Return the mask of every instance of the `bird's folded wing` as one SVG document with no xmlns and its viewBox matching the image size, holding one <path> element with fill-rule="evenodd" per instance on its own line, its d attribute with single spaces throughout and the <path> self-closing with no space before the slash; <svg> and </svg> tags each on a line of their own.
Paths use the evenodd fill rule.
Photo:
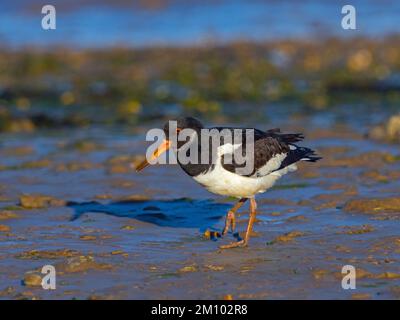
<svg viewBox="0 0 400 320">
<path fill-rule="evenodd" d="M 251 177 L 259 177 L 267 175 L 278 169 L 290 151 L 289 145 L 279 139 L 265 135 L 262 137 L 256 137 L 254 141 L 248 141 L 244 140 L 241 147 L 236 149 L 233 154 L 229 157 L 226 155 L 221 158 L 222 165 L 226 170 L 246 176 Z M 240 154 L 235 154 L 236 153 L 242 153 Z M 239 163 L 238 159 L 241 160 Z"/>
</svg>

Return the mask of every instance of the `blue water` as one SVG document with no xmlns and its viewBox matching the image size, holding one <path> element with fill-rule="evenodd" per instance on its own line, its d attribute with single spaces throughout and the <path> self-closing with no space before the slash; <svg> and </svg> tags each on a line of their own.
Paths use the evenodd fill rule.
<svg viewBox="0 0 400 320">
<path fill-rule="evenodd" d="M 77 47 L 97 47 L 118 45 L 135 46 L 139 47 L 157 45 L 187 45 L 200 44 L 208 41 L 221 43 L 239 39 L 256 40 L 266 40 L 288 38 L 313 38 L 331 35 L 346 37 L 361 35 L 379 37 L 400 32 L 400 0 L 378 0 L 326 1 L 317 0 L 301 1 L 253 0 L 245 1 L 233 0 L 205 1 L 181 0 L 168 1 L 162 0 L 150 1 L 161 4 L 155 8 L 144 7 L 145 0 L 140 2 L 123 0 L 114 1 L 68 0 L 54 0 L 50 2 L 57 8 L 57 29 L 44 31 L 41 27 L 41 7 L 45 2 L 34 0 L 19 0 L 2 4 L 0 8 L 0 42 L 12 46 L 24 46 L 28 45 L 45 46 L 62 44 Z M 342 30 L 341 25 L 341 7 L 349 2 L 357 9 L 357 30 Z"/>
</svg>

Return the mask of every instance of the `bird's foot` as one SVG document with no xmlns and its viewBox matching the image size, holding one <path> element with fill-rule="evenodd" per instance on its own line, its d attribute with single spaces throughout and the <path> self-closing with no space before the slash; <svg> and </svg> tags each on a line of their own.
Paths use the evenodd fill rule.
<svg viewBox="0 0 400 320">
<path fill-rule="evenodd" d="M 220 232 L 216 231 L 214 231 L 206 230 L 203 235 L 204 238 L 206 239 L 215 241 L 222 236 Z"/>
<path fill-rule="evenodd" d="M 238 241 L 230 243 L 230 244 L 220 246 L 219 248 L 222 249 L 226 249 L 240 247 L 246 247 L 247 245 L 247 240 L 246 242 L 243 238 L 243 240 Z"/>
</svg>

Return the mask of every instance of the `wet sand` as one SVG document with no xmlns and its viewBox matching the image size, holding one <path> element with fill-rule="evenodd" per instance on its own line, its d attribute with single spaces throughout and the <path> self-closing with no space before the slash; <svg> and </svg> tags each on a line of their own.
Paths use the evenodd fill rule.
<svg viewBox="0 0 400 320">
<path fill-rule="evenodd" d="M 219 231 L 223 228 L 225 214 L 234 200 L 215 196 L 202 189 L 176 166 L 150 167 L 138 175 L 130 166 L 131 161 L 138 161 L 146 146 L 141 135 L 134 135 L 127 132 L 96 129 L 62 132 L 39 132 L 28 135 L 2 134 L 0 157 L 0 299 L 222 299 L 230 297 L 236 299 L 400 299 L 400 234 L 398 225 L 400 216 L 400 163 L 398 146 L 363 139 L 362 128 L 357 131 L 336 125 L 325 126 L 301 119 L 288 121 L 281 127 L 290 130 L 306 129 L 307 146 L 317 149 L 325 158 L 316 164 L 301 164 L 298 171 L 282 178 L 273 189 L 258 197 L 259 212 L 249 247 L 221 251 L 218 247 L 233 240 L 232 234 L 216 239 L 206 239 L 206 231 Z M 55 265 L 57 272 L 57 290 L 42 290 L 35 274 L 46 264 Z M 343 291 L 341 268 L 349 263 L 357 269 L 357 289 Z M 248 207 L 240 209 L 238 231 L 244 231 L 247 223 Z"/>
</svg>

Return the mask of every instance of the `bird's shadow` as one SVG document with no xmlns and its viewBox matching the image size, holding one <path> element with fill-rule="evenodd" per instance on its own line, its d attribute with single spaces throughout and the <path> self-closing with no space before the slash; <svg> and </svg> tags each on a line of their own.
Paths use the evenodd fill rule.
<svg viewBox="0 0 400 320">
<path fill-rule="evenodd" d="M 86 213 L 103 213 L 118 217 L 126 217 L 154 224 L 161 227 L 184 228 L 198 228 L 202 231 L 209 229 L 213 230 L 215 225 L 226 213 L 229 208 L 229 204 L 217 203 L 211 200 L 194 200 L 183 198 L 171 200 L 141 200 L 117 201 L 104 204 L 96 201 L 79 203 L 77 202 L 69 202 L 67 206 L 74 209 L 74 213 L 70 221 L 76 220 Z"/>
</svg>

